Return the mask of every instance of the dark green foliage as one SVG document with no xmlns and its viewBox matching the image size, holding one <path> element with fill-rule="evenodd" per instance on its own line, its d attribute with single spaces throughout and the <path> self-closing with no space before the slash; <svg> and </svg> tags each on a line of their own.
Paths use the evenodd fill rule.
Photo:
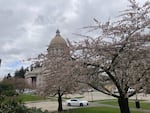
<svg viewBox="0 0 150 113">
<path fill-rule="evenodd" d="M 30 113 L 49 113 L 47 110 L 43 111 L 39 108 L 38 109 L 36 108 L 32 108 L 27 112 Z"/>
<path fill-rule="evenodd" d="M 0 95 L 11 96 L 15 95 L 16 93 L 14 88 L 12 84 L 10 84 L 0 83 Z"/>
<path fill-rule="evenodd" d="M 22 66 L 20 70 L 16 70 L 15 73 L 15 77 L 21 78 L 25 78 L 25 74 L 27 70 L 28 69 L 24 69 Z"/>
<path fill-rule="evenodd" d="M 0 113 L 50 113 L 47 111 L 42 111 L 41 109 L 33 108 L 27 108 L 26 105 L 25 107 L 23 103 L 22 105 L 22 103 L 15 100 L 15 98 L 11 99 L 7 101 L 4 101 L 4 98 L 0 100 L 3 100 L 1 101 L 0 102 Z"/>
<path fill-rule="evenodd" d="M 6 78 L 6 79 L 10 79 L 12 77 L 10 73 L 9 72 Z"/>
<path fill-rule="evenodd" d="M 0 113 L 50 113 L 47 111 L 43 111 L 40 109 L 32 108 L 28 108 L 20 101 L 22 100 L 18 100 L 17 97 L 15 90 L 12 84 L 4 83 L 0 83 Z"/>
<path fill-rule="evenodd" d="M 11 100 L 1 102 L 0 107 L 0 113 L 27 113 L 28 109 L 22 104 L 18 102 L 13 99 L 9 99 Z"/>
<path fill-rule="evenodd" d="M 12 77 L 10 73 L 8 73 L 7 76 L 4 77 L 3 80 L 10 80 Z"/>
</svg>

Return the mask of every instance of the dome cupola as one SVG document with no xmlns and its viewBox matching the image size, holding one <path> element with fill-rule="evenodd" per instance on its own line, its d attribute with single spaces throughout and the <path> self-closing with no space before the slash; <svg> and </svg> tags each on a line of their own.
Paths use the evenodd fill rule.
<svg viewBox="0 0 150 113">
<path fill-rule="evenodd" d="M 60 31 L 58 30 L 57 29 L 55 37 L 51 40 L 50 44 L 47 50 L 48 50 L 48 54 L 52 55 L 50 56 L 55 56 L 59 55 L 60 56 L 66 54 L 66 53 L 69 54 L 69 49 L 65 40 L 64 41 L 64 37 L 63 39 L 61 35 L 60 36 Z"/>
<path fill-rule="evenodd" d="M 67 46 L 67 44 L 65 40 L 64 40 L 60 34 L 60 31 L 58 30 L 57 29 L 55 37 L 52 39 L 49 46 L 51 47 L 62 46 Z"/>
</svg>

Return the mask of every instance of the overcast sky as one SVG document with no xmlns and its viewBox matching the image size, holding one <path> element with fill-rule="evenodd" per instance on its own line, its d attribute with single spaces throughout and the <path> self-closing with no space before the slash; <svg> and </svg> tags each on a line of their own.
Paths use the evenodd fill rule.
<svg viewBox="0 0 150 113">
<path fill-rule="evenodd" d="M 6 76 L 9 72 L 13 75 L 14 71 L 22 66 L 27 66 L 28 63 L 22 61 L 31 57 L 36 57 L 40 53 L 45 51 L 51 40 L 55 35 L 56 30 L 58 27 L 61 33 L 62 37 L 67 38 L 73 41 L 79 40 L 80 37 L 73 35 L 73 33 L 81 33 L 81 29 L 82 27 L 94 24 L 93 19 L 94 17 L 101 21 L 105 21 L 109 18 L 116 18 L 119 13 L 118 12 L 126 8 L 128 4 L 128 0 L 0 0 L 0 58 L 2 59 L 2 63 L 0 69 L 0 77 Z M 137 0 L 142 1 L 144 0 Z"/>
</svg>

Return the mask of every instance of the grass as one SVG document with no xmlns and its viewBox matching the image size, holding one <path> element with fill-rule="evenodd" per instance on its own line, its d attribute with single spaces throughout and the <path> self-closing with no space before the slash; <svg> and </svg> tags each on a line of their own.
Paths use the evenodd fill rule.
<svg viewBox="0 0 150 113">
<path fill-rule="evenodd" d="M 117 108 L 103 107 L 88 107 L 86 108 L 80 108 L 66 111 L 62 112 L 63 113 L 120 113 L 120 110 Z M 142 113 L 144 112 L 136 111 L 131 111 L 131 113 Z M 56 111 L 55 113 L 57 113 Z"/>
<path fill-rule="evenodd" d="M 18 99 L 16 100 L 21 100 L 22 102 L 33 101 L 44 100 L 44 97 L 39 96 L 35 95 L 27 94 L 23 94 L 21 95 L 20 95 L 16 97 Z"/>
<path fill-rule="evenodd" d="M 103 100 L 98 102 L 98 103 L 103 104 L 111 105 L 116 106 L 118 106 L 118 103 L 116 99 L 112 100 Z M 140 101 L 140 106 L 142 109 L 146 109 L 150 110 L 150 103 L 144 101 Z M 132 108 L 136 108 L 135 104 L 135 100 L 129 100 L 129 107 Z"/>
<path fill-rule="evenodd" d="M 82 108 L 73 110 L 69 110 L 71 111 L 67 113 L 119 113 L 119 110 L 115 108 L 99 107 L 92 107 L 90 108 Z"/>
<path fill-rule="evenodd" d="M 46 99 L 44 97 L 36 95 L 30 94 L 23 94 L 18 96 L 17 95 L 17 100 L 21 100 L 22 102 L 33 101 L 44 100 Z M 57 101 L 58 98 L 55 96 L 50 96 L 46 98 L 47 99 L 51 101 Z M 63 99 L 62 97 L 63 101 L 67 99 L 71 99 L 69 98 L 67 98 L 63 97 Z M 81 96 L 80 98 L 82 98 Z M 78 96 L 78 98 L 79 98 L 79 97 Z"/>
</svg>

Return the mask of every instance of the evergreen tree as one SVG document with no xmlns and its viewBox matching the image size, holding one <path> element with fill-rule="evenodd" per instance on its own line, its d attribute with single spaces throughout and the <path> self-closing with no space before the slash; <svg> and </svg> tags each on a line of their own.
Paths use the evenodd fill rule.
<svg viewBox="0 0 150 113">
<path fill-rule="evenodd" d="M 22 66 L 20 70 L 16 70 L 15 73 L 15 75 L 13 76 L 20 78 L 25 78 L 26 68 L 25 70 Z"/>
</svg>

